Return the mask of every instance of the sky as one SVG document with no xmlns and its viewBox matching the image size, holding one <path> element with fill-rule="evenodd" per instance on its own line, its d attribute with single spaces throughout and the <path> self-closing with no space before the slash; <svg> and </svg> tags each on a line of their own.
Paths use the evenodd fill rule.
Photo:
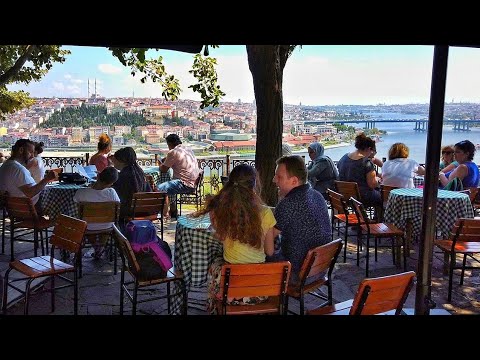
<svg viewBox="0 0 480 360">
<path fill-rule="evenodd" d="M 412 45 L 305 45 L 296 49 L 288 60 L 284 70 L 283 95 L 285 104 L 320 105 L 356 104 L 360 105 L 429 103 L 433 54 L 433 46 Z M 94 83 L 96 78 L 97 94 L 107 97 L 162 97 L 160 85 L 149 82 L 141 85 L 140 76 L 132 77 L 128 68 L 124 67 L 106 48 L 67 46 L 71 53 L 63 64 L 55 64 L 50 72 L 39 82 L 9 86 L 9 90 L 24 90 L 34 97 L 87 97 L 87 80 L 90 79 L 90 94 L 94 93 Z M 251 74 L 249 70 L 245 45 L 222 45 L 215 49 L 210 49 L 210 56 L 217 58 L 218 84 L 227 95 L 220 101 L 231 101 L 254 102 L 254 92 Z M 451 47 L 449 55 L 446 102 L 480 102 L 480 49 Z M 194 55 L 175 51 L 161 50 L 148 52 L 153 57 L 163 56 L 166 71 L 179 79 L 182 90 L 181 99 L 200 100 L 200 96 L 187 87 L 196 81 L 188 71 L 192 65 Z"/>
</svg>

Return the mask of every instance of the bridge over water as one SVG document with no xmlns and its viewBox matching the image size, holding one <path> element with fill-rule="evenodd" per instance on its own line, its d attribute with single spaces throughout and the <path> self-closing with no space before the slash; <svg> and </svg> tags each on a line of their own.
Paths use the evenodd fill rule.
<svg viewBox="0 0 480 360">
<path fill-rule="evenodd" d="M 365 123 L 365 128 L 372 129 L 376 127 L 376 123 L 414 123 L 414 130 L 422 131 L 426 131 L 427 127 L 428 121 L 427 119 L 382 119 L 384 118 L 376 119 L 364 119 L 348 120 L 344 119 L 340 120 L 322 120 L 304 121 L 305 125 L 339 124 L 345 125 L 346 124 L 354 124 Z M 442 122 L 446 125 L 453 125 L 453 130 L 464 131 L 470 131 L 470 125 L 480 125 L 480 120 L 451 119 L 447 119 Z"/>
</svg>

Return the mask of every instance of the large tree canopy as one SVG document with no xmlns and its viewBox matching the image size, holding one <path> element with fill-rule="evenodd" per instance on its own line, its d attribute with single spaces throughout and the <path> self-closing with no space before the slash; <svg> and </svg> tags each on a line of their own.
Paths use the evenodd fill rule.
<svg viewBox="0 0 480 360">
<path fill-rule="evenodd" d="M 257 108 L 257 139 L 255 161 L 262 187 L 262 197 L 269 206 L 276 206 L 277 190 L 272 181 L 275 168 L 275 161 L 281 154 L 283 123 L 283 71 L 287 60 L 294 49 L 295 45 L 247 45 L 248 63 L 252 74 Z M 33 100 L 29 98 L 29 94 L 23 91 L 8 91 L 6 85 L 16 83 L 27 84 L 32 81 L 38 81 L 49 71 L 55 62 L 63 63 L 70 51 L 62 50 L 60 46 L 30 45 L 12 45 L 8 46 L 0 46 L 0 120 L 7 113 L 12 113 L 19 109 L 33 104 Z M 162 56 L 155 59 L 147 58 L 146 53 L 150 48 L 121 48 L 109 47 L 112 54 L 125 66 L 130 67 L 132 76 L 140 75 L 142 84 L 149 79 L 153 82 L 158 82 L 162 89 L 162 96 L 168 100 L 176 100 L 181 92 L 178 80 L 166 72 Z M 210 105 L 218 107 L 221 97 L 225 95 L 217 82 L 216 59 L 196 54 L 191 72 L 198 82 L 189 86 L 202 97 L 201 109 Z"/>
</svg>

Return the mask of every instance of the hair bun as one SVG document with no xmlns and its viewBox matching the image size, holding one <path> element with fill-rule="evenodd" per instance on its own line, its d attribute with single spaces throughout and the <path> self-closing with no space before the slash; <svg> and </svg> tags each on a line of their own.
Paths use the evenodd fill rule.
<svg viewBox="0 0 480 360">
<path fill-rule="evenodd" d="M 104 133 L 102 133 L 99 137 L 99 142 L 104 143 L 109 143 L 110 141 L 110 139 L 108 135 Z"/>
</svg>

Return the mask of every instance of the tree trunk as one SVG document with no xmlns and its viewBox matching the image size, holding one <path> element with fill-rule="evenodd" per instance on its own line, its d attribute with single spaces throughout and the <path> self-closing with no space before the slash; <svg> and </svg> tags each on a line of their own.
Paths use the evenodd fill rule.
<svg viewBox="0 0 480 360">
<path fill-rule="evenodd" d="M 276 166 L 275 161 L 281 156 L 282 150 L 283 114 L 283 96 L 282 89 L 284 65 L 288 56 L 288 46 L 282 45 L 246 45 L 247 50 L 249 67 L 252 74 L 253 80 L 257 112 L 257 133 L 255 163 L 261 184 L 261 196 L 267 205 L 274 206 L 277 204 L 277 186 L 272 182 Z"/>
</svg>

